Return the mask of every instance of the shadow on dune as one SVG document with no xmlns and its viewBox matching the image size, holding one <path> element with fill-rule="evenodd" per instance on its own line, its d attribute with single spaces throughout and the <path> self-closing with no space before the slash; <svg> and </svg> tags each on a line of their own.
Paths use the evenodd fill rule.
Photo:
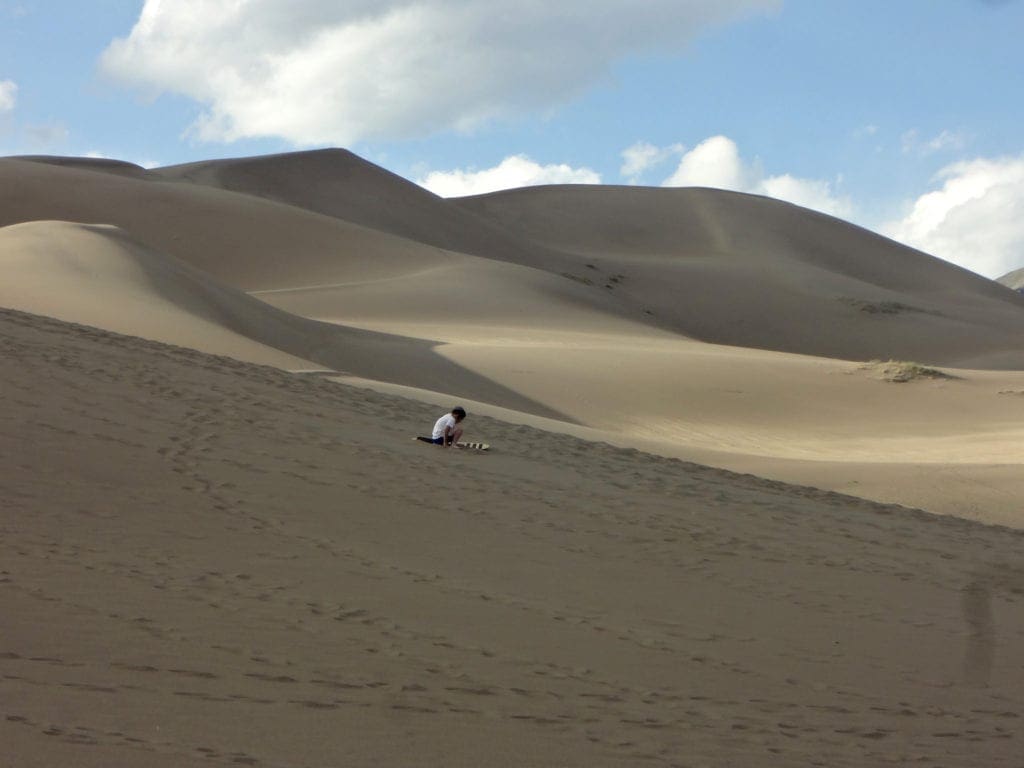
<svg viewBox="0 0 1024 768">
<path fill-rule="evenodd" d="M 299 316 L 270 305 L 173 256 L 156 251 L 115 226 L 41 221 L 0 228 L 0 262 L 8 282 L 0 293 L 22 310 L 150 339 L 244 359 L 254 351 L 245 340 L 288 354 L 292 359 L 270 355 L 280 367 L 299 368 L 304 360 L 353 376 L 451 394 L 455 397 L 488 402 L 546 417 L 565 420 L 565 416 L 439 355 L 436 341 L 375 332 Z"/>
<path fill-rule="evenodd" d="M 508 408 L 563 421 L 573 421 L 566 416 L 445 358 L 434 350 L 441 345 L 431 341 L 365 330 L 301 317 L 269 305 L 230 286 L 222 284 L 180 260 L 153 254 L 154 258 L 142 258 L 136 262 L 145 273 L 152 291 L 189 312 L 203 317 L 252 340 L 343 373 L 364 378 L 446 393 L 459 397 L 492 403 Z"/>
<path fill-rule="evenodd" d="M 323 323 L 318 323 L 324 344 L 304 357 L 341 372 L 364 378 L 450 394 L 456 397 L 486 402 L 506 408 L 575 424 L 575 420 L 558 411 L 551 409 L 488 378 L 467 369 L 443 357 L 434 350 L 441 345 L 435 342 Z M 318 332 L 310 328 L 310 336 Z"/>
</svg>

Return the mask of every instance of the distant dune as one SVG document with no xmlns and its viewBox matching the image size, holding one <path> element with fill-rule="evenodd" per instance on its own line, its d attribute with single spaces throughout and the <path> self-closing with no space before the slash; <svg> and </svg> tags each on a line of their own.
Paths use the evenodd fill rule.
<svg viewBox="0 0 1024 768">
<path fill-rule="evenodd" d="M 449 250 L 517 263 L 554 266 L 562 255 L 438 196 L 345 150 L 333 149 L 225 160 L 214 160 L 158 169 L 155 173 L 161 178 L 184 181 L 240 193 L 290 205 Z"/>
<path fill-rule="evenodd" d="M 1024 491 L 1024 295 L 840 220 L 768 198 L 708 189 L 564 186 L 530 188 L 461 199 L 441 198 L 344 150 L 218 160 L 151 170 L 113 160 L 41 157 L 0 159 L 0 250 L 10 267 L 0 304 L 202 350 L 291 369 L 322 368 L 375 387 L 403 388 L 439 403 L 462 399 L 574 433 L 731 468 L 994 522 L 1024 525 L 1017 500 Z M 874 359 L 958 369 L 951 378 L 892 384 L 863 363 Z"/>
<path fill-rule="evenodd" d="M 158 254 L 132 241 L 123 231 L 112 226 L 39 221 L 0 228 L 0 268 L 5 276 L 0 286 L 0 305 L 225 355 L 242 353 L 249 360 L 284 367 L 316 367 L 310 362 L 285 352 L 285 348 L 313 347 L 313 323 L 267 306 L 238 290 L 221 285 L 203 273 L 178 260 Z"/>
<path fill-rule="evenodd" d="M 1024 288 L 1024 267 L 1010 272 L 997 279 L 997 282 L 1013 290 L 1018 291 Z"/>
<path fill-rule="evenodd" d="M 432 389 L 447 387 L 463 397 L 516 402 L 513 407 L 543 415 L 558 415 L 433 353 L 428 342 L 315 321 L 276 309 L 175 258 L 156 253 L 111 225 L 86 225 L 61 222 L 34 222 L 0 228 L 0 268 L 5 276 L 0 286 L 0 305 L 226 356 L 288 369 L 322 369 Z"/>
<path fill-rule="evenodd" d="M 1024 369 L 1024 298 L 1005 291 L 984 278 L 835 218 L 767 198 L 718 190 L 572 186 L 523 189 L 458 200 L 459 204 L 549 246 L 577 254 L 597 269 L 578 271 L 633 303 L 646 305 L 660 324 L 705 341 L 848 359 L 907 357 L 939 364 Z"/>
<path fill-rule="evenodd" d="M 148 247 L 182 260 L 242 290 L 269 289 L 394 276 L 446 260 L 444 255 L 437 249 L 312 212 L 214 188 L 166 181 L 154 172 L 127 176 L 120 172 L 122 164 L 89 162 L 83 168 L 67 158 L 57 163 L 0 158 L 0 226 L 37 220 L 58 220 L 115 225 Z"/>
<path fill-rule="evenodd" d="M 65 159 L 1 160 L 0 225 L 44 218 L 115 224 L 143 242 L 246 290 L 316 287 L 410 276 L 449 259 L 439 248 L 536 268 L 589 288 L 572 299 L 605 314 L 709 342 L 849 359 L 908 358 L 932 364 L 1024 369 L 1024 299 L 966 271 L 836 219 L 766 198 L 714 190 L 586 187 L 542 187 L 456 200 L 442 199 L 347 152 L 332 150 L 248 159 L 213 161 L 146 172 L 119 162 Z M 446 316 L 443 302 L 435 314 Z"/>
</svg>

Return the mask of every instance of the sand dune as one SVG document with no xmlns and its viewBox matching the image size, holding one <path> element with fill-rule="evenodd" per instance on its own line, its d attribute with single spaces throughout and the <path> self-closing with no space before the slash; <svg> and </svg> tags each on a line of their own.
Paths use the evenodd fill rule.
<svg viewBox="0 0 1024 768">
<path fill-rule="evenodd" d="M 1017 766 L 1024 690 L 1021 532 L 840 495 L 833 490 L 1024 528 L 1024 296 L 842 222 L 767 199 L 708 190 L 546 188 L 444 201 L 345 152 L 220 161 L 150 171 L 122 162 L 67 158 L 0 159 L 0 395 L 0 482 L 5 530 L 0 542 L 2 754 L 12 765 L 523 766 Z M 492 443 L 491 453 L 447 451 L 413 442 L 456 397 L 470 408 L 467 437 Z M 896 384 L 888 356 L 943 367 L 899 366 L 912 380 Z"/>
<path fill-rule="evenodd" d="M 766 198 L 702 189 L 547 187 L 446 201 L 346 152 L 330 151 L 215 161 L 149 171 L 116 161 L 45 158 L 0 160 L 0 218 L 8 222 L 53 218 L 116 224 L 136 245 L 136 277 L 150 269 L 153 279 L 122 280 L 77 298 L 74 274 L 46 260 L 40 244 L 34 273 L 26 270 L 23 245 L 18 274 L 55 285 L 27 303 L 16 280 L 6 288 L 9 306 L 292 369 L 319 366 L 447 401 L 458 398 L 556 421 L 546 427 L 736 469 L 1007 524 L 1024 525 L 1018 499 L 1023 490 L 1020 422 L 1024 373 L 978 369 L 1024 369 L 1024 296 L 843 222 Z M 871 358 L 894 358 L 947 366 L 955 378 L 888 385 L 860 365 Z M 111 312 L 123 295 L 141 309 L 151 302 L 170 314 L 133 324 Z"/>
<path fill-rule="evenodd" d="M 1024 368 L 1020 322 L 1024 299 L 1008 295 L 982 278 L 839 220 L 766 198 L 712 190 L 575 187 L 538 188 L 446 201 L 347 152 L 335 150 L 199 163 L 160 170 L 162 175 L 276 200 L 449 249 L 544 269 L 593 288 L 594 300 L 607 312 L 710 342 L 852 359 L 910 358 L 937 364 L 1007 368 Z"/>
<path fill-rule="evenodd" d="M 449 250 L 517 263 L 553 268 L 564 259 L 563 255 L 435 195 L 427 190 L 345 150 L 331 149 L 244 158 L 206 161 L 157 169 L 159 177 L 233 191 L 290 205 Z"/>
<path fill-rule="evenodd" d="M 590 279 L 632 303 L 643 304 L 660 324 L 709 342 L 848 359 L 906 358 L 938 364 L 1024 369 L 1023 297 L 972 273 L 842 221 L 769 198 L 715 190 L 575 186 L 533 188 L 461 199 L 459 204 L 549 246 L 576 254 L 587 263 L 575 276 Z"/>
<path fill-rule="evenodd" d="M 1013 290 L 1018 291 L 1024 287 L 1024 267 L 1010 272 L 997 279 L 997 282 Z"/>
<path fill-rule="evenodd" d="M 244 290 L 269 289 L 393 276 L 446 261 L 443 251 L 325 216 L 253 197 L 191 184 L 164 181 L 151 172 L 138 179 L 91 168 L 80 168 L 68 161 L 58 165 L 18 159 L 0 159 L 0 226 L 38 220 L 58 220 L 116 225 L 149 247 L 190 264 L 227 283 Z"/>
<path fill-rule="evenodd" d="M 0 287 L 0 305 L 244 360 L 294 370 L 325 369 L 432 389 L 446 387 L 456 396 L 502 401 L 529 412 L 547 415 L 559 415 L 434 353 L 431 342 L 318 322 L 281 311 L 218 281 L 177 259 L 154 252 L 110 225 L 85 225 L 62 222 L 36 222 L 0 228 L 0 265 L 6 277 Z"/>
<path fill-rule="evenodd" d="M 123 231 L 108 225 L 88 225 L 63 222 L 34 222 L 0 228 L 0 266 L 5 278 L 0 287 L 0 305 L 224 355 L 234 353 L 251 361 L 288 368 L 317 367 L 311 362 L 288 354 L 281 348 L 311 342 L 307 332 L 311 323 L 274 310 L 234 289 L 222 287 L 197 270 L 177 260 L 161 256 L 131 241 Z M 259 343 L 257 336 L 269 342 L 276 335 L 278 344 Z"/>
<path fill-rule="evenodd" d="M 882 366 L 703 344 L 690 341 L 621 335 L 569 333 L 525 336 L 510 329 L 498 330 L 486 341 L 459 328 L 438 351 L 459 365 L 501 383 L 571 420 L 572 425 L 515 415 L 474 403 L 472 408 L 538 427 L 716 466 L 1003 525 L 1024 527 L 1020 501 L 1024 496 L 1024 373 L 945 369 L 951 378 L 923 378 L 903 384 L 887 381 Z M 407 395 L 442 405 L 452 397 L 408 390 Z M 395 333 L 413 333 L 414 326 L 391 326 Z M 386 392 L 404 392 L 401 388 L 368 384 Z M 441 337 L 449 327 L 433 326 L 430 331 Z"/>
<path fill-rule="evenodd" d="M 409 442 L 408 435 L 437 413 L 432 406 L 5 310 L 0 312 L 5 408 L 0 411 L 6 534 L 0 538 L 4 755 L 13 765 L 298 765 L 523 766 L 745 765 L 857 767 L 890 763 L 996 767 L 1018 765 L 1017 724 L 1024 713 L 1024 680 L 1017 650 L 1024 634 L 1018 533 L 737 475 L 477 417 L 474 432 L 503 447 L 489 454 L 450 453 Z"/>
<path fill-rule="evenodd" d="M 42 218 L 117 224 L 143 242 L 246 290 L 318 287 L 412 276 L 425 269 L 452 262 L 451 250 L 540 269 L 589 289 L 572 297 L 602 313 L 709 342 L 848 359 L 899 358 L 966 367 L 1024 368 L 1024 297 L 946 263 L 830 217 L 766 198 L 704 189 L 544 187 L 447 202 L 345 152 L 314 152 L 187 165 L 126 177 L 121 164 L 92 162 L 80 167 L 66 157 L 54 163 L 0 160 L 0 178 L 8 177 L 21 194 L 0 197 L 1 224 Z"/>
</svg>

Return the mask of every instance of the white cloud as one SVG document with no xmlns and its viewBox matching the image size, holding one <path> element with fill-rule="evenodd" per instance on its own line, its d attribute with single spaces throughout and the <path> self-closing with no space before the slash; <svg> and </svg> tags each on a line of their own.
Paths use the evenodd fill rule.
<svg viewBox="0 0 1024 768">
<path fill-rule="evenodd" d="M 901 146 L 904 154 L 911 154 L 928 155 L 945 150 L 963 149 L 967 143 L 966 135 L 957 131 L 944 130 L 930 139 L 922 139 L 919 132 L 914 128 L 901 135 Z"/>
<path fill-rule="evenodd" d="M 478 194 L 513 188 L 550 184 L 600 184 L 600 175 L 587 168 L 574 168 L 566 164 L 540 165 L 523 154 L 505 158 L 498 166 L 483 170 L 463 169 L 432 172 L 417 180 L 418 184 L 443 197 L 454 197 Z"/>
<path fill-rule="evenodd" d="M 996 277 L 1024 265 L 1024 156 L 1014 158 L 980 159 L 950 164 L 934 178 L 941 187 L 920 196 L 912 204 L 906 216 L 880 228 L 885 235 L 989 277 Z"/>
<path fill-rule="evenodd" d="M 708 138 L 683 155 L 675 172 L 663 182 L 663 186 L 697 186 L 719 188 L 768 196 L 843 218 L 850 218 L 854 208 L 848 198 L 838 196 L 833 189 L 832 183 L 824 180 L 798 178 L 788 174 L 767 177 L 758 163 L 744 162 L 735 141 L 720 135 Z"/>
<path fill-rule="evenodd" d="M 246 137 L 280 136 L 300 146 L 419 136 L 446 129 L 470 129 L 498 115 L 551 108 L 609 77 L 613 63 L 625 56 L 642 52 L 679 50 L 708 25 L 725 22 L 744 13 L 778 7 L 780 0 L 563 0 L 558 2 L 487 0 L 147 0 L 129 36 L 114 40 L 103 53 L 101 65 L 109 75 L 155 94 L 170 90 L 203 103 L 207 109 L 191 129 L 202 140 L 230 141 Z"/>
<path fill-rule="evenodd" d="M 667 147 L 659 147 L 645 141 L 640 141 L 623 150 L 621 154 L 623 162 L 619 173 L 632 184 L 639 183 L 640 177 L 648 170 L 661 164 L 673 156 L 682 154 L 685 150 L 684 145 L 678 143 Z"/>
<path fill-rule="evenodd" d="M 0 80 L 0 114 L 13 111 L 15 107 L 16 103 L 18 88 L 17 84 L 10 80 Z"/>
<path fill-rule="evenodd" d="M 704 140 L 693 149 L 684 154 L 675 172 L 664 182 L 662 186 L 698 186 L 749 191 L 752 179 L 741 161 L 737 145 L 729 138 L 719 135 Z"/>
</svg>

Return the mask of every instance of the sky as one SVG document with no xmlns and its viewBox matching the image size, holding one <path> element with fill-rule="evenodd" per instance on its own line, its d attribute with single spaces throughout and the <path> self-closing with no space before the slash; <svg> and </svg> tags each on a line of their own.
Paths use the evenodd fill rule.
<svg viewBox="0 0 1024 768">
<path fill-rule="evenodd" d="M 0 155 L 43 154 L 112 157 L 150 167 L 208 159 L 341 146 L 446 197 L 533 184 L 586 183 L 716 187 L 776 197 L 854 222 L 991 278 L 1024 265 L 1024 0 L 484 0 L 0 0 Z"/>
</svg>

